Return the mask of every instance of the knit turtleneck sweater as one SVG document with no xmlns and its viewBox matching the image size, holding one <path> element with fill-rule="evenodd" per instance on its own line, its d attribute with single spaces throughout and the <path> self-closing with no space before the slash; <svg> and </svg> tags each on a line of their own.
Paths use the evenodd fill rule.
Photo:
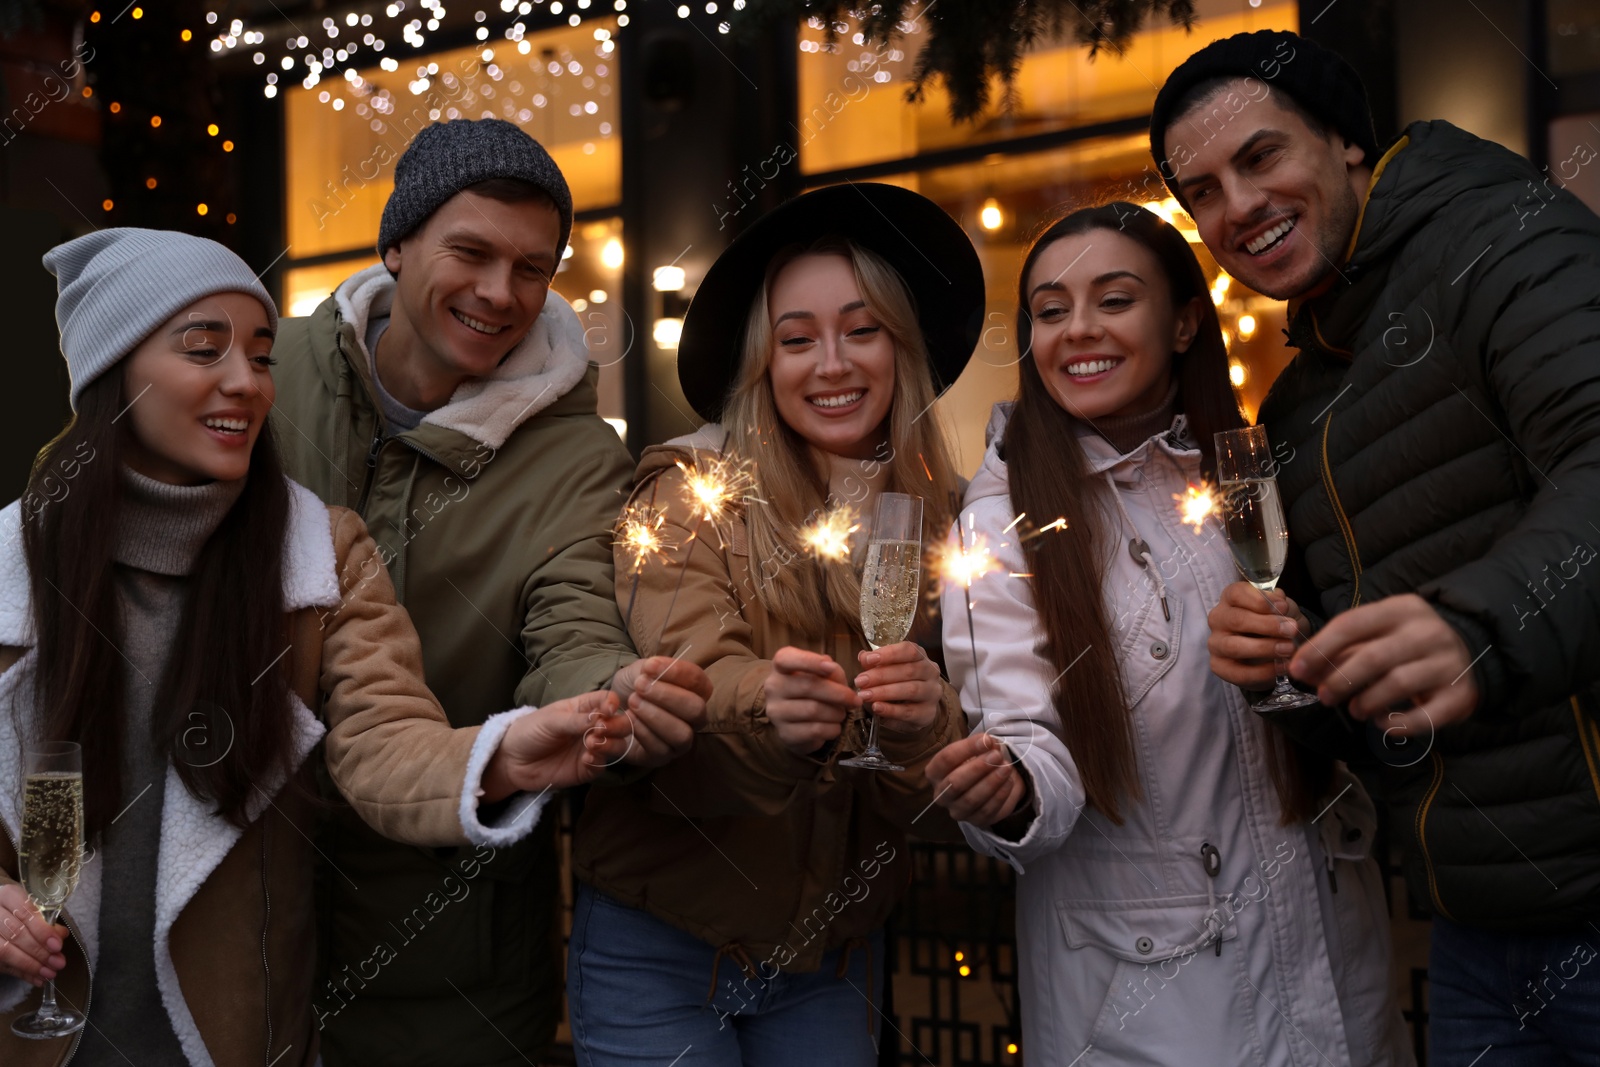
<svg viewBox="0 0 1600 1067">
<path fill-rule="evenodd" d="M 1104 416 L 1085 423 L 1112 444 L 1119 454 L 1126 455 L 1150 438 L 1171 428 L 1177 409 L 1178 381 L 1173 378 L 1164 398 L 1158 406 L 1144 413 L 1120 416 Z"/>
<path fill-rule="evenodd" d="M 244 480 L 189 486 L 163 484 L 124 467 L 114 558 L 124 671 L 124 708 L 120 813 L 100 836 L 103 894 L 99 918 L 100 946 L 90 1018 L 74 1063 L 88 1067 L 125 1067 L 126 1063 L 179 1064 L 186 1062 L 156 984 L 154 930 L 161 822 L 168 758 L 152 745 L 152 711 L 187 598 L 188 579 L 204 546 L 242 492 Z"/>
</svg>

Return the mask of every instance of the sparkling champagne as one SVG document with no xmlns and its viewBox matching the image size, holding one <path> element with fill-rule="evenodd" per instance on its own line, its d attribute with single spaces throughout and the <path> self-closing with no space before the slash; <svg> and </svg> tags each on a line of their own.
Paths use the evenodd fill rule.
<svg viewBox="0 0 1600 1067">
<path fill-rule="evenodd" d="M 1222 483 L 1220 487 L 1227 541 L 1237 564 L 1245 579 L 1263 591 L 1274 588 L 1286 562 L 1288 531 L 1275 477 Z"/>
<path fill-rule="evenodd" d="M 873 541 L 869 543 L 861 584 L 861 619 L 864 636 L 874 649 L 903 641 L 909 632 L 917 609 L 921 562 L 920 541 Z"/>
<path fill-rule="evenodd" d="M 83 782 L 81 773 L 51 771 L 31 774 L 25 778 L 22 836 L 19 859 L 23 887 L 46 918 L 52 922 L 77 885 L 83 856 Z"/>
</svg>

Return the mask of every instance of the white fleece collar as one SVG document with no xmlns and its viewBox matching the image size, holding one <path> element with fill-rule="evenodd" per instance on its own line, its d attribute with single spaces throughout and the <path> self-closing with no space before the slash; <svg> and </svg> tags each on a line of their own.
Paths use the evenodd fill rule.
<svg viewBox="0 0 1600 1067">
<path fill-rule="evenodd" d="M 552 290 L 532 328 L 491 375 L 459 385 L 447 404 L 427 414 L 422 422 L 452 429 L 496 450 L 502 447 L 507 438 L 521 424 L 567 393 L 583 378 L 589 364 L 584 329 L 567 301 Z M 336 306 L 343 321 L 354 327 L 356 343 L 365 354 L 367 324 L 372 316 L 390 312 L 398 284 L 381 262 L 348 277 L 335 291 Z"/>
<path fill-rule="evenodd" d="M 170 765 L 165 776 L 156 887 L 154 943 L 157 985 L 177 1037 L 191 1067 L 212 1067 L 212 1060 L 183 995 L 170 953 L 170 933 L 175 919 L 243 834 L 240 829 L 214 815 L 209 804 L 191 795 Z M 29 583 L 20 534 L 20 503 L 14 502 L 0 512 L 0 620 L 0 645 L 28 648 L 26 654 L 0 677 L 0 782 L 20 782 L 22 750 L 33 730 L 32 681 L 35 667 Z M 312 492 L 290 481 L 291 506 L 283 559 L 284 603 L 288 610 L 332 606 L 340 602 L 337 567 L 328 508 Z M 92 972 L 98 961 L 98 929 L 103 867 L 96 854 L 84 865 L 78 886 L 64 908 L 82 941 Z M 290 693 L 294 730 L 290 768 L 298 769 L 324 735 L 325 727 L 304 703 Z M 0 788 L 0 820 L 14 845 L 19 839 L 21 819 L 19 791 Z M 0 1012 L 16 1006 L 29 989 L 20 982 L 0 980 Z M 249 803 L 248 820 L 256 820 L 285 782 L 275 781 Z"/>
</svg>

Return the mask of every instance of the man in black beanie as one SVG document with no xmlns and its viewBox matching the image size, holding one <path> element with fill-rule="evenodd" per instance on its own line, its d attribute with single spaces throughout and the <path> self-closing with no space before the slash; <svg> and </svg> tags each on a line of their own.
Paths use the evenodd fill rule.
<svg viewBox="0 0 1600 1067">
<path fill-rule="evenodd" d="M 1341 58 L 1294 34 L 1266 30 L 1215 42 L 1178 67 L 1159 94 L 1151 123 L 1151 154 L 1220 266 L 1254 289 L 1290 302 L 1289 344 L 1301 351 L 1274 384 L 1259 414 L 1278 452 L 1277 480 L 1292 536 L 1284 593 L 1231 585 L 1210 615 L 1212 667 L 1220 677 L 1251 687 L 1270 685 L 1276 654 L 1325 706 L 1274 717 L 1309 748 L 1360 767 L 1389 808 L 1413 899 L 1434 911 L 1429 1003 L 1434 1064 L 1508 1064 L 1595 1062 L 1600 1055 L 1600 776 L 1600 310 L 1600 218 L 1525 159 L 1442 121 L 1416 122 L 1380 155 L 1361 82 Z"/>
<path fill-rule="evenodd" d="M 308 318 L 283 321 L 276 342 L 276 432 L 290 474 L 328 501 L 360 512 L 421 637 L 425 678 L 455 726 L 471 726 L 508 707 L 537 704 L 609 686 L 622 696 L 636 727 L 629 762 L 658 764 L 687 749 L 711 688 L 700 668 L 661 657 L 638 661 L 615 603 L 611 532 L 634 463 L 613 430 L 597 414 L 596 375 L 576 313 L 551 287 L 572 227 L 572 199 L 564 177 L 545 149 L 512 123 L 486 118 L 425 126 L 398 161 L 377 238 L 381 262 L 348 278 Z M 553 808 L 544 812 L 531 838 L 467 850 L 413 848 L 385 840 L 338 805 L 316 844 L 325 862 L 319 904 L 322 978 L 310 994 L 329 1066 L 381 1064 L 387 1067 L 497 1067 L 540 1061 L 554 1035 L 560 1004 L 559 886 Z M 536 806 L 549 798 L 521 796 L 506 803 Z"/>
</svg>

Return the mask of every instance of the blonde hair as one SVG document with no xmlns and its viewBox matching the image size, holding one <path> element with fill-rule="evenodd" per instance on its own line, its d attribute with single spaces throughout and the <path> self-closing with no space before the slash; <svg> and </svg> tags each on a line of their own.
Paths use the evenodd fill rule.
<svg viewBox="0 0 1600 1067">
<path fill-rule="evenodd" d="M 808 254 L 838 254 L 850 261 L 862 299 L 887 333 L 894 348 L 894 389 L 888 420 L 887 455 L 861 462 L 886 467 L 889 474 L 882 491 L 912 494 L 924 499 L 924 547 L 941 541 L 952 520 L 960 485 L 944 435 L 930 411 L 936 396 L 927 352 L 913 297 L 900 275 L 884 259 L 844 238 L 828 236 L 774 256 L 748 313 L 738 379 L 721 416 L 730 451 L 754 463 L 756 486 L 744 511 L 751 560 L 789 562 L 770 574 L 759 570 L 753 593 L 768 613 L 802 632 L 813 631 L 830 618 L 844 621 L 859 634 L 859 578 L 849 563 L 817 561 L 806 554 L 797 532 L 829 505 L 825 475 L 817 469 L 808 444 L 779 417 L 769 377 L 774 341 L 768 298 L 776 273 L 795 259 Z M 924 573 L 923 591 L 933 589 Z"/>
</svg>

